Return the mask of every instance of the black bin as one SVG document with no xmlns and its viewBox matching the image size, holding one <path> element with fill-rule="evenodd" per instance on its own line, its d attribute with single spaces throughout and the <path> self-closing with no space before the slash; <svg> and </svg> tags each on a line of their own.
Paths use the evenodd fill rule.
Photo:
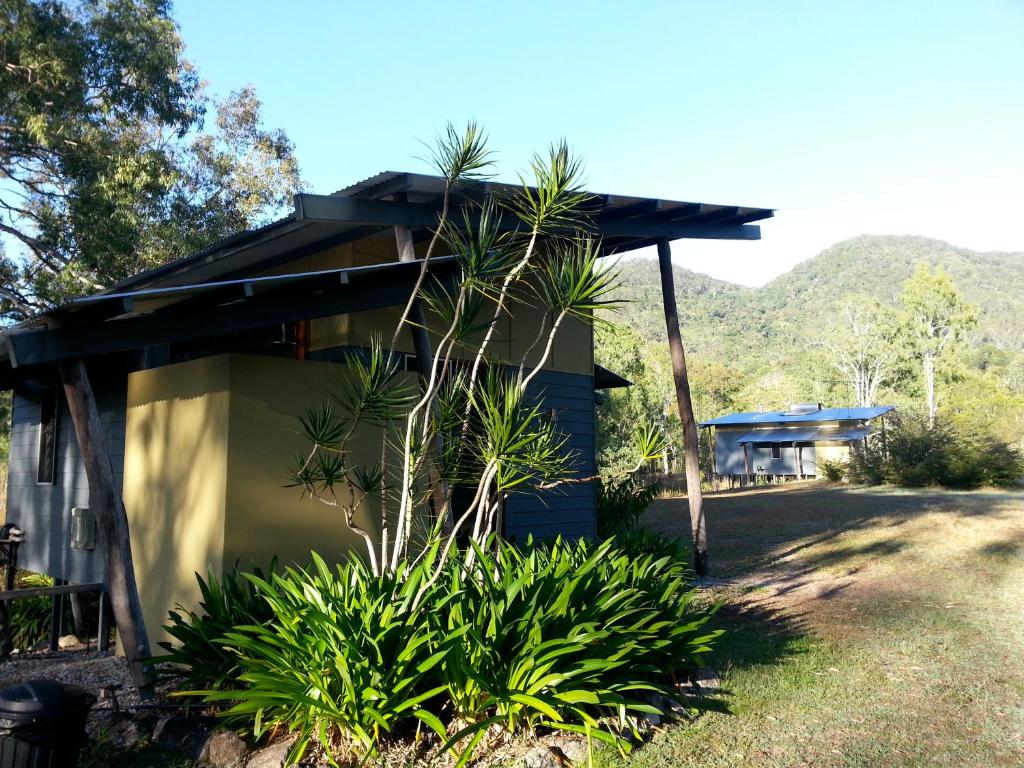
<svg viewBox="0 0 1024 768">
<path fill-rule="evenodd" d="M 75 768 L 85 736 L 85 724 L 89 709 L 95 701 L 95 697 L 78 687 L 49 680 L 33 680 L 0 690 L 0 768 Z"/>
</svg>

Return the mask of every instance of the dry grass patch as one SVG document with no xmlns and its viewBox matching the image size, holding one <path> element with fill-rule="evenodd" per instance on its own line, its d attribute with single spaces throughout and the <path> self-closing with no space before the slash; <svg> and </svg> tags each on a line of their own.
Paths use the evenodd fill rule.
<svg viewBox="0 0 1024 768">
<path fill-rule="evenodd" d="M 716 654 L 727 691 L 718 705 L 691 723 L 669 727 L 627 761 L 632 765 L 773 766 L 1020 766 L 1024 759 L 1024 493 L 842 488 L 804 485 L 730 493 L 709 497 L 707 505 L 714 574 L 728 581 L 713 592 L 728 603 L 721 616 L 732 632 Z M 648 512 L 647 525 L 676 536 L 686 529 L 685 500 L 661 500 Z"/>
</svg>

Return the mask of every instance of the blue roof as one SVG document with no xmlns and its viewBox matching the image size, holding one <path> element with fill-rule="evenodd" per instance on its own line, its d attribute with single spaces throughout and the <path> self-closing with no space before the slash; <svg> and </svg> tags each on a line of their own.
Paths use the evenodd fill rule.
<svg viewBox="0 0 1024 768">
<path fill-rule="evenodd" d="M 825 408 L 809 413 L 765 412 L 749 412 L 724 415 L 701 423 L 701 426 L 715 426 L 790 423 L 815 423 L 833 421 L 866 421 L 893 410 L 895 406 L 876 406 L 872 407 L 840 408 Z"/>
</svg>

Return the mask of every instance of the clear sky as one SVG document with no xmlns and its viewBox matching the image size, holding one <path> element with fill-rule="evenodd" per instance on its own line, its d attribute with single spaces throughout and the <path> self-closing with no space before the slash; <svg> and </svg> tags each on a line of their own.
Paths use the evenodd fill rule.
<svg viewBox="0 0 1024 768">
<path fill-rule="evenodd" d="M 381 170 L 426 170 L 419 140 L 429 140 L 446 121 L 480 120 L 498 151 L 499 178 L 513 180 L 531 152 L 562 136 L 584 157 L 591 191 L 777 208 L 777 218 L 762 227 L 762 242 L 727 243 L 687 240 L 674 245 L 676 261 L 687 267 L 750 285 L 761 284 L 840 239 L 862 233 L 927 235 L 979 250 L 1024 250 L 1024 0 L 958 0 L 651 2 L 376 2 L 177 0 L 174 8 L 191 58 L 216 94 L 252 83 L 265 104 L 266 124 L 284 128 L 293 140 L 310 190 L 327 193 Z"/>
</svg>

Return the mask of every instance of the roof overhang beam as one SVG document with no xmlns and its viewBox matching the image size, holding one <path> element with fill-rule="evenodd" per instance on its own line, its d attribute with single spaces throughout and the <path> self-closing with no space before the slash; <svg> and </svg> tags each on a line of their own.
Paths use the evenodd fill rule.
<svg viewBox="0 0 1024 768">
<path fill-rule="evenodd" d="M 415 229 L 437 227 L 438 211 L 434 206 L 414 203 L 374 200 L 299 193 L 294 200 L 296 221 L 331 222 L 385 227 L 403 226 Z M 631 218 L 598 215 L 594 221 L 594 233 L 603 237 L 649 239 L 680 239 L 684 238 L 705 239 L 760 240 L 760 226 L 748 224 L 734 224 L 721 222 L 665 221 L 644 219 L 643 215 Z M 511 231 L 521 227 L 520 223 L 509 217 L 501 225 L 502 230 Z"/>
</svg>

